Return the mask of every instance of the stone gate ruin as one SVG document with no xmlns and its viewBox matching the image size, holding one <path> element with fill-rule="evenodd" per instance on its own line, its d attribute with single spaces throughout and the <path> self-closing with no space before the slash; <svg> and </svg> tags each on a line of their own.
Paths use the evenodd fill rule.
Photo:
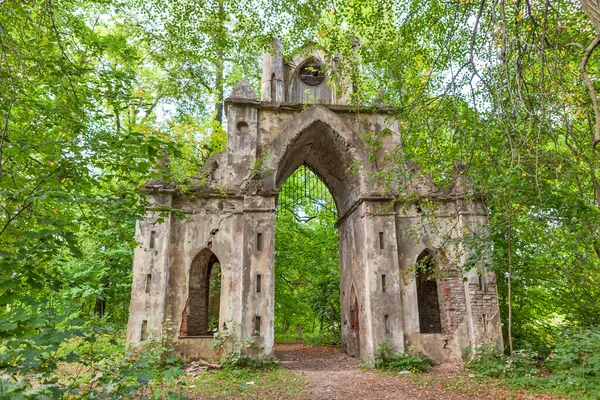
<svg viewBox="0 0 600 400">
<path fill-rule="evenodd" d="M 396 170 L 402 130 L 386 108 L 361 109 L 348 105 L 349 86 L 343 90 L 328 79 L 328 74 L 337 68 L 337 59 L 326 59 L 319 50 L 284 62 L 280 43 L 276 40 L 273 53 L 263 56 L 262 101 L 243 80 L 226 101 L 227 129 L 227 150 L 208 159 L 197 183 L 191 193 L 182 194 L 160 180 L 150 180 L 144 187 L 151 203 L 180 209 L 188 218 L 179 220 L 172 213 L 165 217 L 149 208 L 145 218 L 137 224 L 136 237 L 141 246 L 135 249 L 128 340 L 134 343 L 159 334 L 169 334 L 183 358 L 215 358 L 211 327 L 242 340 L 257 335 L 249 352 L 256 357 L 272 354 L 274 339 L 274 256 L 275 212 L 279 187 L 299 165 L 308 165 L 330 189 L 339 213 L 338 226 L 341 281 L 341 313 L 343 352 L 370 362 L 378 345 L 387 340 L 400 352 L 410 346 L 439 362 L 460 360 L 473 348 L 490 342 L 502 348 L 502 339 L 495 274 L 482 268 L 462 271 L 470 251 L 461 244 L 460 237 L 486 229 L 487 213 L 482 197 L 471 190 L 468 180 L 457 168 L 452 188 L 445 190 L 436 187 L 411 161 L 400 167 L 409 174 L 391 186 L 374 178 Z M 220 278 L 216 279 L 215 268 L 220 268 Z M 372 137 L 377 138 L 377 146 L 372 146 Z"/>
</svg>

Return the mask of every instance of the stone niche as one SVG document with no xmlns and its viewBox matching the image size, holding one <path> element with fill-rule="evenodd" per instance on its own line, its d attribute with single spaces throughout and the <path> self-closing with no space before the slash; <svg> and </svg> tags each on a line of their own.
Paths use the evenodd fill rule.
<svg viewBox="0 0 600 400">
<path fill-rule="evenodd" d="M 462 271 L 470 250 L 459 246 L 461 235 L 487 229 L 488 217 L 482 197 L 474 192 L 460 167 L 455 172 L 455 183 L 448 191 L 436 187 L 413 162 L 402 166 L 410 178 L 392 187 L 379 184 L 372 177 L 398 167 L 393 161 L 400 144 L 400 127 L 387 107 L 359 111 L 347 104 L 349 92 L 339 92 L 326 73 L 337 67 L 335 58 L 326 58 L 322 52 L 301 53 L 284 62 L 281 44 L 277 39 L 271 50 L 263 55 L 262 100 L 242 79 L 226 101 L 228 149 L 208 159 L 190 193 L 183 194 L 158 179 L 144 185 L 151 203 L 172 207 L 185 213 L 187 219 L 161 216 L 149 209 L 144 219 L 137 224 L 136 238 L 141 245 L 134 252 L 132 293 L 127 337 L 132 344 L 167 333 L 184 359 L 220 357 L 219 349 L 212 346 L 214 330 L 241 341 L 255 336 L 251 357 L 271 356 L 274 343 L 274 236 L 275 212 L 279 187 L 299 165 L 308 165 L 328 186 L 337 205 L 340 255 L 342 351 L 364 361 L 373 361 L 377 346 L 388 341 L 399 352 L 410 346 L 439 362 L 459 361 L 479 346 L 490 343 L 503 347 L 495 275 L 490 271 Z M 369 154 L 360 136 L 368 132 L 379 137 L 380 145 L 375 154 Z M 220 268 L 219 279 L 215 279 L 214 268 Z M 434 212 L 436 227 L 429 223 Z"/>
</svg>

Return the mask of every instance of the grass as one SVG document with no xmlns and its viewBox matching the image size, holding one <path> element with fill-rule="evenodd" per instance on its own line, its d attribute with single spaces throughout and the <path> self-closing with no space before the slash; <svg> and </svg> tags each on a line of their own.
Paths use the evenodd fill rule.
<svg viewBox="0 0 600 400">
<path fill-rule="evenodd" d="M 303 374 L 297 374 L 277 366 L 263 369 L 232 369 L 226 368 L 215 370 L 201 371 L 189 374 L 183 374 L 170 382 L 163 382 L 162 384 L 150 383 L 143 389 L 136 392 L 135 398 L 172 398 L 185 399 L 190 398 L 199 399 L 264 399 L 271 398 L 295 400 L 306 398 L 302 393 L 305 383 Z M 62 375 L 58 377 L 63 381 L 76 371 L 69 369 L 61 369 Z M 89 374 L 80 374 L 78 379 L 89 382 Z M 178 397 L 171 397 L 176 393 Z M 170 392 L 170 396 L 164 397 Z"/>
<path fill-rule="evenodd" d="M 296 332 L 290 332 L 286 333 L 275 333 L 275 343 L 304 343 L 310 345 L 328 345 L 341 346 L 341 336 L 334 335 L 326 332 L 304 332 L 302 336 L 303 340 L 299 342 L 298 337 Z"/>
<path fill-rule="evenodd" d="M 429 392 L 434 399 L 442 393 L 452 394 L 461 398 L 472 398 L 523 399 L 538 398 L 549 399 L 562 397 L 544 396 L 539 396 L 536 391 L 529 391 L 522 389 L 512 387 L 502 380 L 493 378 L 476 376 L 464 372 L 445 374 L 435 370 L 427 372 L 419 372 L 403 375 L 398 375 L 397 371 L 383 370 L 377 370 L 378 374 L 381 376 L 398 378 L 408 382 L 412 385 L 421 390 L 425 397 Z"/>
<path fill-rule="evenodd" d="M 305 382 L 302 376 L 281 368 L 274 368 L 267 370 L 255 370 L 247 369 L 235 370 L 225 369 L 202 372 L 192 375 L 184 375 L 167 389 L 190 397 L 240 399 L 264 399 L 268 398 L 289 399 L 303 399 L 302 391 Z"/>
</svg>

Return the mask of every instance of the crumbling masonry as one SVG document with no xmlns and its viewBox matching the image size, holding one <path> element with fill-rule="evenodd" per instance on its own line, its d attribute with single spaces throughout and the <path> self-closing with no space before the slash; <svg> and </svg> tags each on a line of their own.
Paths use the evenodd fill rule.
<svg viewBox="0 0 600 400">
<path fill-rule="evenodd" d="M 298 166 L 306 164 L 327 184 L 337 205 L 340 258 L 343 351 L 364 361 L 372 361 L 378 345 L 388 340 L 399 352 L 409 346 L 440 362 L 461 360 L 474 348 L 484 344 L 503 346 L 495 274 L 475 265 L 468 272 L 462 271 L 470 252 L 461 238 L 485 230 L 489 219 L 482 198 L 471 190 L 468 180 L 457 168 L 452 189 L 440 190 L 411 162 L 398 165 L 401 128 L 384 107 L 360 111 L 346 103 L 351 84 L 332 84 L 327 75 L 338 67 L 336 58 L 325 60 L 321 52 L 295 56 L 284 64 L 280 43 L 276 40 L 273 53 L 263 55 L 262 101 L 258 99 L 246 81 L 240 82 L 226 102 L 227 128 L 227 150 L 208 159 L 192 195 L 183 195 L 161 181 L 152 179 L 145 187 L 150 202 L 184 211 L 186 220 L 150 210 L 136 228 L 136 238 L 142 245 L 135 250 L 128 339 L 132 343 L 167 332 L 184 358 L 215 358 L 212 328 L 241 340 L 257 335 L 251 353 L 255 357 L 272 354 L 274 338 L 274 255 L 275 211 L 279 187 Z M 383 174 L 397 173 L 394 188 L 373 178 Z M 220 274 L 213 273 L 220 265 Z"/>
</svg>

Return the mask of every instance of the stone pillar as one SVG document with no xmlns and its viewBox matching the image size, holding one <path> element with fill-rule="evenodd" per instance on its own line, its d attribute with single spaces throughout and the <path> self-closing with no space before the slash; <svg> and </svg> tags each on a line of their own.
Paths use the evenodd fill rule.
<svg viewBox="0 0 600 400">
<path fill-rule="evenodd" d="M 389 200 L 371 201 L 363 202 L 361 214 L 364 226 L 364 263 L 365 277 L 364 281 L 367 303 L 367 318 L 370 318 L 367 342 L 361 357 L 364 361 L 373 361 L 375 352 L 381 343 L 386 341 L 391 343 L 396 351 L 404 351 L 404 337 L 398 257 L 396 238 L 395 215 L 393 205 Z"/>
<path fill-rule="evenodd" d="M 250 338 L 255 331 L 259 333 L 254 343 L 256 348 L 247 348 L 247 352 L 259 357 L 272 354 L 274 342 L 274 310 L 275 280 L 274 267 L 275 233 L 275 205 L 276 197 L 246 196 L 244 203 L 244 220 L 243 224 L 244 238 L 244 245 L 242 287 L 242 308 L 241 321 L 242 339 Z"/>
<path fill-rule="evenodd" d="M 396 237 L 395 216 L 392 203 L 388 199 L 363 201 L 358 207 L 341 221 L 339 226 L 340 238 L 341 285 L 342 295 L 342 334 L 344 351 L 366 362 L 373 361 L 375 352 L 380 344 L 385 341 L 391 342 L 396 351 L 404 351 L 404 335 L 397 246 Z M 352 295 L 355 289 L 358 302 L 359 343 L 353 343 L 353 335 L 351 323 L 352 318 L 351 311 L 354 305 Z"/>
<path fill-rule="evenodd" d="M 132 287 L 127 335 L 128 342 L 135 343 L 147 339 L 160 336 L 165 318 L 167 287 L 169 276 L 170 237 L 173 217 L 170 213 L 165 217 L 156 212 L 148 212 L 143 220 L 136 224 L 135 240 L 142 245 L 134 249 L 133 274 Z M 172 193 L 161 192 L 148 194 L 148 200 L 153 204 L 168 206 L 172 205 Z"/>
<path fill-rule="evenodd" d="M 213 249 L 217 255 L 227 254 L 226 260 L 222 255 L 220 259 L 222 275 L 221 278 L 221 296 L 219 318 L 219 330 L 224 331 L 224 327 L 229 332 L 238 337 L 242 335 L 241 322 L 243 313 L 243 283 L 242 279 L 243 273 L 243 265 L 242 261 L 245 253 L 244 238 L 244 223 L 243 205 L 237 205 L 238 201 L 241 203 L 244 200 L 236 200 L 236 205 L 235 212 L 230 215 L 223 215 L 223 219 L 226 223 L 219 221 L 220 232 L 216 235 L 222 235 L 214 240 Z M 229 347 L 228 351 L 233 350 Z"/>
<path fill-rule="evenodd" d="M 341 318 L 342 340 L 342 351 L 351 356 L 361 358 L 361 344 L 364 340 L 361 330 L 363 323 L 360 319 L 361 314 L 365 314 L 363 306 L 365 294 L 362 289 L 363 275 L 364 271 L 361 262 L 361 240 L 363 236 L 359 221 L 359 211 L 356 209 L 341 217 L 337 224 L 339 240 L 340 264 Z M 358 313 L 355 309 L 355 301 L 358 307 Z"/>
<path fill-rule="evenodd" d="M 261 100 L 269 102 L 283 102 L 285 98 L 284 68 L 283 57 L 283 48 L 281 40 L 279 38 L 275 38 L 273 42 L 273 55 L 268 52 L 263 53 L 263 69 L 261 91 Z"/>
</svg>

